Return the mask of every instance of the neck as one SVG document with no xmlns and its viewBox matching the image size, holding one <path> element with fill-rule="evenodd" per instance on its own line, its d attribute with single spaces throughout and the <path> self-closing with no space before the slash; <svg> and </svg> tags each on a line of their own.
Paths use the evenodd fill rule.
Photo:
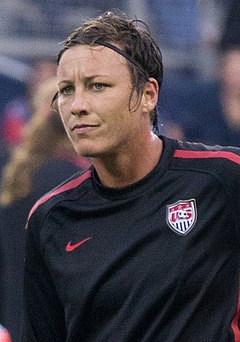
<svg viewBox="0 0 240 342">
<path fill-rule="evenodd" d="M 145 177 L 157 164 L 161 156 L 162 152 L 162 142 L 154 133 L 151 137 L 150 141 L 144 143 L 144 147 L 139 143 L 137 150 L 133 149 L 130 151 L 125 151 L 125 153 L 108 156 L 104 158 L 93 158 L 92 163 L 96 170 L 102 184 L 107 187 L 118 188 L 125 187 L 138 181 Z"/>
</svg>

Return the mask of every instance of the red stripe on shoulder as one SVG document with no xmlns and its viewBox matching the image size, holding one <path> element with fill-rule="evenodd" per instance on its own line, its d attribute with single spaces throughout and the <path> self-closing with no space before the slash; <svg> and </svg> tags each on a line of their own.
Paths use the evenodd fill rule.
<svg viewBox="0 0 240 342">
<path fill-rule="evenodd" d="M 238 164 L 240 164 L 240 156 L 232 152 L 226 151 L 201 151 L 183 150 L 176 150 L 174 154 L 174 157 L 179 158 L 183 158 L 187 159 L 194 158 L 192 159 L 213 158 L 222 158 L 227 159 L 234 162 Z"/>
<path fill-rule="evenodd" d="M 91 170 L 89 170 L 82 174 L 78 177 L 68 182 L 62 186 L 51 192 L 47 194 L 38 200 L 32 208 L 28 216 L 27 224 L 26 225 L 26 230 L 30 218 L 35 211 L 39 206 L 47 201 L 51 198 L 57 195 L 66 191 L 74 188 L 81 184 L 83 182 L 90 177 L 91 177 Z"/>
</svg>

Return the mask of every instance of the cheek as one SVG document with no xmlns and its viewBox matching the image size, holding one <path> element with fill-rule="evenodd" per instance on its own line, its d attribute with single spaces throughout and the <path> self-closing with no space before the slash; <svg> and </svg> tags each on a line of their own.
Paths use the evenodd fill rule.
<svg viewBox="0 0 240 342">
<path fill-rule="evenodd" d="M 66 103 L 60 100 L 59 100 L 58 104 L 59 112 L 63 122 L 67 122 L 68 118 L 70 117 L 70 113 L 69 106 L 66 105 Z"/>
<path fill-rule="evenodd" d="M 129 120 L 129 118 L 131 114 L 129 110 L 129 103 L 128 96 L 122 96 L 118 94 L 114 97 L 112 97 L 107 101 L 104 103 L 108 105 L 104 108 L 106 115 L 106 119 L 110 119 L 109 121 L 114 124 L 121 126 L 123 125 L 125 121 Z M 117 99 L 115 100 L 113 102 L 113 99 Z M 117 126 L 116 129 L 118 128 Z"/>
</svg>

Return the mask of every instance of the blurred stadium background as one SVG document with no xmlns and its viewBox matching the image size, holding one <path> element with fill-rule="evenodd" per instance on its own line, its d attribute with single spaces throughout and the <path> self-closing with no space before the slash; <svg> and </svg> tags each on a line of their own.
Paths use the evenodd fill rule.
<svg viewBox="0 0 240 342">
<path fill-rule="evenodd" d="M 85 0 L 1 0 L 0 5 L 0 72 L 16 79 L 23 80 L 29 70 L 29 63 L 32 59 L 56 55 L 59 49 L 59 44 L 70 31 L 85 19 L 96 15 L 109 9 L 118 8 L 128 13 L 131 17 L 135 16 L 148 22 L 166 55 L 165 61 L 167 68 L 190 63 L 191 51 L 188 46 L 193 47 L 192 51 L 200 50 L 204 44 L 208 46 L 208 55 L 205 61 L 205 69 L 211 61 L 214 47 L 220 35 L 223 17 L 226 10 L 227 2 L 220 0 L 176 0 L 111 0 L 105 1 Z"/>
</svg>

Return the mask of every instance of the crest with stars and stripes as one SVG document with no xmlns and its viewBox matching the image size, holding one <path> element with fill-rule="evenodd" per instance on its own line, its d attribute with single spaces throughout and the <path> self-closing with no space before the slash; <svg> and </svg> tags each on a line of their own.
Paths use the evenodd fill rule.
<svg viewBox="0 0 240 342">
<path fill-rule="evenodd" d="M 180 235 L 185 235 L 189 233 L 190 231 L 194 226 L 196 222 L 197 218 L 196 200 L 194 199 L 191 199 L 187 200 L 180 200 L 176 202 L 173 204 L 167 206 L 167 215 L 166 220 L 169 227 L 174 231 Z"/>
</svg>

